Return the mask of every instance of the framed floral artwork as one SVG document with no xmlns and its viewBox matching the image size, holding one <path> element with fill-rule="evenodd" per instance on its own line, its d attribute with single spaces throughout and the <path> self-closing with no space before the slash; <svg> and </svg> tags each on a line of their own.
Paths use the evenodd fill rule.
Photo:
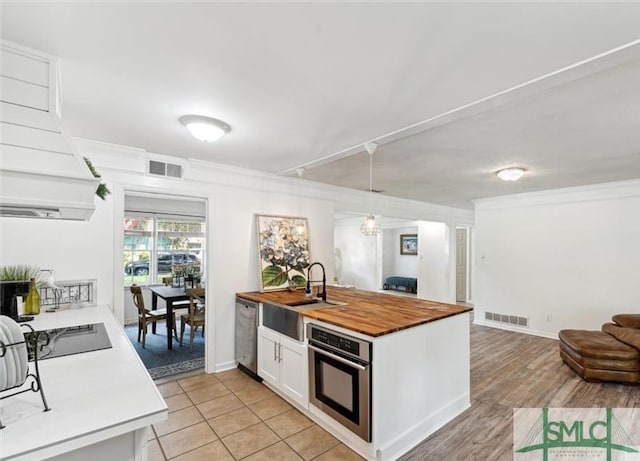
<svg viewBox="0 0 640 461">
<path fill-rule="evenodd" d="M 401 234 L 400 237 L 400 255 L 417 255 L 418 244 L 417 241 L 417 234 Z"/>
<path fill-rule="evenodd" d="M 305 269 L 310 266 L 309 236 L 307 219 L 302 217 L 277 216 L 273 215 L 256 215 L 258 238 L 260 291 L 295 287 L 304 287 L 307 281 Z"/>
</svg>

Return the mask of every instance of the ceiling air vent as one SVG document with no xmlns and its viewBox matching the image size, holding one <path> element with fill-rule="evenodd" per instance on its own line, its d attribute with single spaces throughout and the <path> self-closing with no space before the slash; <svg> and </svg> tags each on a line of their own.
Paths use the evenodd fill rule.
<svg viewBox="0 0 640 461">
<path fill-rule="evenodd" d="M 182 178 L 182 167 L 181 165 L 162 162 L 153 160 L 149 160 L 149 174 L 177 178 Z"/>
</svg>

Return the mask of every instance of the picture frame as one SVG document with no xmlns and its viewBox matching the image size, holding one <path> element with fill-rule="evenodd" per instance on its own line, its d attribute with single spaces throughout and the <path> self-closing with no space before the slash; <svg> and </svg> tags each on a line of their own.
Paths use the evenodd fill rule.
<svg viewBox="0 0 640 461">
<path fill-rule="evenodd" d="M 279 290 L 285 288 L 292 289 L 305 286 L 307 281 L 306 270 L 310 266 L 309 233 L 307 218 L 301 217 L 256 214 L 257 243 L 260 291 Z"/>
<path fill-rule="evenodd" d="M 418 255 L 418 245 L 417 234 L 400 234 L 400 255 Z"/>
</svg>

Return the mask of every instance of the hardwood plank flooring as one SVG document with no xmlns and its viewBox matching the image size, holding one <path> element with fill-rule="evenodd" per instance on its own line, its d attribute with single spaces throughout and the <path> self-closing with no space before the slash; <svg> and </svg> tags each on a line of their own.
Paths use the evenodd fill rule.
<svg viewBox="0 0 640 461">
<path fill-rule="evenodd" d="M 514 408 L 567 407 L 579 408 L 592 407 L 640 407 L 640 386 L 634 386 L 613 384 L 587 383 L 580 378 L 560 360 L 558 341 L 529 335 L 480 326 L 471 324 L 471 408 L 449 423 L 402 457 L 402 461 L 449 460 L 503 461 L 513 459 L 513 432 L 512 417 Z"/>
</svg>

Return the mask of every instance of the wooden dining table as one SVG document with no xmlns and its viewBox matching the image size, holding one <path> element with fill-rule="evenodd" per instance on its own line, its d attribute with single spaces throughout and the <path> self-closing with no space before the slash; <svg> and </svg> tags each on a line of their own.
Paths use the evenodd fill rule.
<svg viewBox="0 0 640 461">
<path fill-rule="evenodd" d="M 166 305 L 167 317 L 166 321 L 167 329 L 167 346 L 170 351 L 172 348 L 173 315 L 174 303 L 190 299 L 184 287 L 158 286 L 149 286 L 148 288 L 152 294 L 152 310 L 157 310 L 158 298 L 164 299 Z M 152 328 L 155 334 L 155 322 Z"/>
</svg>

